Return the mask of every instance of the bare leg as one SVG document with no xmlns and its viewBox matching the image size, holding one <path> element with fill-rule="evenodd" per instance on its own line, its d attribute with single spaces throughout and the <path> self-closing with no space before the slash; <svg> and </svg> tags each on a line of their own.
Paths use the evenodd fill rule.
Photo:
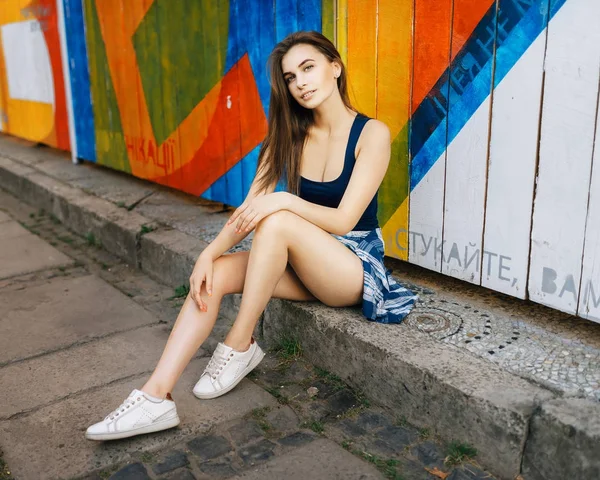
<svg viewBox="0 0 600 480">
<path fill-rule="evenodd" d="M 191 359 L 209 335 L 213 328 L 217 317 L 222 297 L 227 294 L 242 292 L 248 262 L 249 252 L 241 252 L 229 255 L 224 255 L 215 261 L 213 267 L 213 294 L 210 298 L 202 286 L 202 296 L 208 307 L 206 312 L 200 311 L 192 298 L 188 295 L 181 309 L 161 357 L 153 373 L 141 390 L 151 395 L 162 398 L 171 391 Z M 274 294 L 280 298 L 285 298 L 295 300 L 315 300 L 312 295 L 301 282 L 292 269 L 288 267 L 279 277 Z"/>
<path fill-rule="evenodd" d="M 289 262 L 304 285 L 322 302 L 331 306 L 350 306 L 361 302 L 363 287 L 363 270 L 362 263 L 358 257 L 331 235 L 315 225 L 288 211 L 281 211 L 267 217 L 258 224 L 253 241 L 244 286 L 244 291 L 238 316 L 224 343 L 238 351 L 245 351 L 250 347 L 251 336 L 259 317 L 272 296 L 279 279 Z"/>
</svg>

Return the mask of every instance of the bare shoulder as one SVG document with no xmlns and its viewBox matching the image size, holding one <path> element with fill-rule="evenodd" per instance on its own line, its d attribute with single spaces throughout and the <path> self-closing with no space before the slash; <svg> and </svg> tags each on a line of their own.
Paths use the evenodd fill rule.
<svg viewBox="0 0 600 480">
<path fill-rule="evenodd" d="M 370 119 L 365 125 L 357 146 L 358 153 L 364 149 L 370 150 L 374 149 L 389 148 L 391 141 L 391 135 L 388 126 L 383 122 L 377 119 Z"/>
</svg>

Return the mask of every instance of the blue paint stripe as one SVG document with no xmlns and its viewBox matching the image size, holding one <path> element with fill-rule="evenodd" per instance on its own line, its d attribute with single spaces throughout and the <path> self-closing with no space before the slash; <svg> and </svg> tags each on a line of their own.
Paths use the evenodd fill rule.
<svg viewBox="0 0 600 480">
<path fill-rule="evenodd" d="M 268 56 L 275 44 L 290 33 L 299 30 L 310 30 L 321 31 L 322 19 L 322 9 L 321 0 L 308 0 L 302 3 L 292 0 L 260 1 L 249 8 L 244 0 L 230 0 L 229 36 L 225 71 L 228 71 L 247 51 L 265 114 L 268 114 L 270 91 L 267 69 Z M 250 188 L 255 176 L 260 144 L 212 185 L 202 197 L 236 206 L 241 204 Z"/>
<path fill-rule="evenodd" d="M 411 191 L 414 189 L 483 102 L 490 95 L 492 59 L 490 54 L 485 63 L 481 61 L 489 47 L 484 45 L 483 39 L 489 39 L 491 21 L 495 23 L 493 6 L 484 17 L 452 64 L 450 71 L 446 71 L 415 113 L 413 117 L 414 132 L 410 132 L 414 154 L 411 166 Z M 534 0 L 528 5 L 527 0 L 501 0 L 499 11 L 497 51 L 497 67 L 494 85 L 497 86 L 546 26 L 546 0 Z M 550 13 L 551 18 L 567 0 L 550 0 L 553 2 Z M 450 88 L 449 117 L 448 110 L 444 111 L 447 88 Z M 447 141 L 445 141 L 446 133 L 446 124 L 445 120 L 449 120 Z M 478 70 L 476 75 L 472 75 L 473 70 Z M 457 79 L 456 72 L 462 74 Z M 433 103 L 432 99 L 442 99 Z M 466 77 L 469 81 L 464 83 Z"/>
<path fill-rule="evenodd" d="M 69 64 L 71 89 L 77 153 L 78 157 L 90 161 L 96 162 L 96 150 L 94 124 L 94 118 L 91 99 L 91 93 L 86 45 L 82 0 L 62 0 L 64 8 L 64 17 Z"/>
</svg>

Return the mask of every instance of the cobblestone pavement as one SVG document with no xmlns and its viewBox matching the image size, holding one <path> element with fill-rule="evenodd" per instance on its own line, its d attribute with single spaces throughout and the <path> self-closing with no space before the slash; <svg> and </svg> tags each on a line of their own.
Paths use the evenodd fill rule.
<svg viewBox="0 0 600 480">
<path fill-rule="evenodd" d="M 407 479 L 427 479 L 444 478 L 452 480 L 496 478 L 477 466 L 476 453 L 460 443 L 448 446 L 425 430 L 421 430 L 370 403 L 361 392 L 354 391 L 330 373 L 313 367 L 303 360 L 300 344 L 294 339 L 289 339 L 276 351 L 270 351 L 260 365 L 249 376 L 250 380 L 277 399 L 277 406 L 255 409 L 243 417 L 218 424 L 208 432 L 156 450 L 134 452 L 127 462 L 121 462 L 78 478 L 93 479 L 190 479 L 248 477 L 260 466 L 267 466 L 296 452 L 302 464 L 310 464 L 318 451 L 325 452 L 326 446 L 334 442 L 365 464 L 375 466 L 382 478 Z M 102 249 L 93 238 L 82 238 L 69 231 L 53 217 L 42 210 L 34 210 L 0 190 L 0 208 L 31 232 L 74 260 L 71 266 L 52 268 L 0 280 L 0 289 L 8 287 L 18 289 L 46 283 L 58 278 L 76 278 L 91 274 L 98 276 L 158 318 L 169 327 L 173 324 L 183 300 L 180 293 L 157 283 Z M 3 460 L 0 451 L 0 480 L 13 479 L 10 468 Z M 215 335 L 224 337 L 226 325 L 221 325 L 221 329 L 215 329 Z M 331 476 L 321 477 L 316 470 L 311 476 L 315 478 L 336 478 Z M 284 476 L 294 478 L 294 470 Z M 262 478 L 281 478 L 263 474 Z M 30 451 L 32 458 L 40 452 Z"/>
</svg>

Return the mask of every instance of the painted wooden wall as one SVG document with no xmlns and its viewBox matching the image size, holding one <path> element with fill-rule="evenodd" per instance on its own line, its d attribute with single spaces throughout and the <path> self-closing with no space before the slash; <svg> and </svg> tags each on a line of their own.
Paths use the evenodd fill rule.
<svg viewBox="0 0 600 480">
<path fill-rule="evenodd" d="M 4 0 L 0 17 L 0 128 L 12 134 L 71 150 L 74 157 L 91 161 L 209 199 L 239 206 L 248 190 L 255 172 L 259 146 L 266 133 L 269 91 L 265 62 L 274 44 L 293 30 L 320 30 L 335 42 L 349 70 L 351 98 L 359 111 L 386 122 L 392 133 L 392 161 L 380 191 L 379 217 L 388 255 L 473 283 L 600 322 L 600 163 L 598 121 L 600 58 L 600 4 L 594 0 L 183 0 L 176 2 L 164 0 Z"/>
<path fill-rule="evenodd" d="M 55 0 L 2 0 L 0 7 L 0 131 L 33 141 L 42 143 L 66 150 L 70 149 L 67 107 L 59 29 L 60 20 Z"/>
</svg>

